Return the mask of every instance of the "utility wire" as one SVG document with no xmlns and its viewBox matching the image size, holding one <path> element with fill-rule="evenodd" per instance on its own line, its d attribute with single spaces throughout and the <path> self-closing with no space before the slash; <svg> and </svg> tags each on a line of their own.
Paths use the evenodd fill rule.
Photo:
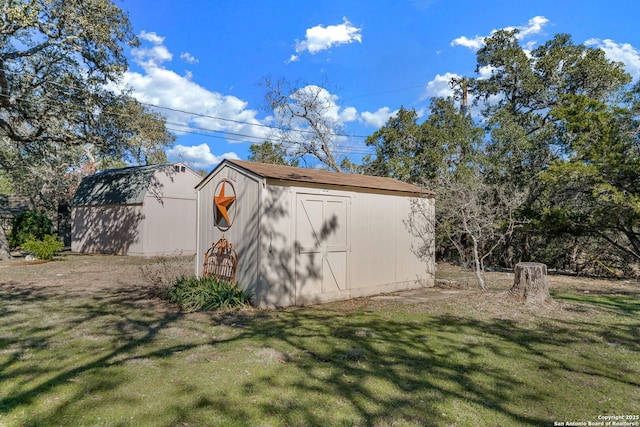
<svg viewBox="0 0 640 427">
<path fill-rule="evenodd" d="M 225 130 L 214 130 L 192 125 L 166 121 L 165 125 L 168 130 L 185 134 L 191 134 L 232 141 L 245 142 L 252 142 L 245 139 L 260 140 L 265 140 L 270 138 L 246 134 L 230 132 Z M 274 130 L 280 132 L 284 131 L 281 127 L 270 125 L 225 118 L 217 116 L 153 104 L 135 100 L 142 105 L 160 110 L 165 110 L 219 121 L 228 122 L 249 126 L 254 126 Z M 354 153 L 365 154 L 374 152 L 371 147 L 367 147 L 350 144 L 339 150 L 348 153 Z M 352 99 L 418 88 L 425 86 L 423 85 L 396 89 L 346 98 L 343 99 Z M 368 136 L 337 133 L 328 133 L 332 136 L 348 138 L 366 138 Z M 280 143 L 292 146 L 305 143 L 305 141 L 287 140 L 278 138 Z M 50 84 L 60 88 L 65 89 L 69 87 L 52 81 L 42 81 L 42 83 Z M 63 102 L 61 101 L 56 104 L 59 106 L 67 106 L 75 104 L 72 102 Z M 314 133 L 305 129 L 294 129 L 295 132 L 302 133 Z M 84 105 L 76 104 L 74 106 L 80 111 L 86 109 Z M 124 114 L 114 112 L 109 114 L 116 115 L 124 117 Z M 4 71 L 11 74 L 19 74 L 11 70 Z M 0 94 L 1 97 L 10 98 L 9 95 Z M 22 98 L 22 99 L 35 105 L 35 102 Z M 80 91 L 84 90 L 76 87 L 70 87 Z M 212 135 L 210 132 L 223 134 L 221 135 Z M 50 100 L 48 105 L 54 105 Z M 19 73 L 23 75 L 26 73 Z"/>
<path fill-rule="evenodd" d="M 230 132 L 226 130 L 216 130 L 188 124 L 170 121 L 166 121 L 165 126 L 167 130 L 183 134 L 188 134 L 204 136 L 211 138 L 239 142 L 250 142 L 260 143 L 270 139 L 268 136 L 259 136 L 240 133 Z M 48 100 L 47 102 L 26 100 L 21 98 L 24 101 L 33 105 L 42 105 L 52 107 L 56 107 L 75 108 L 77 112 L 87 111 L 86 106 L 70 101 L 64 101 Z M 359 147 L 356 145 L 351 144 L 342 148 L 338 147 L 335 151 L 339 154 L 367 154 L 372 151 L 366 147 Z M 291 140 L 280 138 L 276 135 L 271 138 L 282 144 L 287 148 L 293 148 L 297 145 L 303 145 L 305 141 L 293 139 Z M 128 115 L 118 112 L 111 112 L 103 114 L 125 118 Z M 7 95 L 0 94 L 0 97 L 8 98 Z"/>
<path fill-rule="evenodd" d="M 210 119 L 236 123 L 239 124 L 266 128 L 274 130 L 283 131 L 282 127 L 257 123 L 242 121 L 215 116 L 169 107 L 161 106 L 154 104 L 138 101 L 140 104 L 159 109 L 171 111 Z M 335 133 L 327 133 L 332 136 L 356 138 L 366 138 L 369 136 L 347 134 Z M 296 131 L 304 133 L 313 133 L 315 132 L 303 129 L 297 129 Z"/>
<path fill-rule="evenodd" d="M 188 125 L 177 123 L 169 123 L 168 129 L 176 132 L 197 135 L 217 139 L 240 142 L 252 142 L 246 140 L 247 135 L 228 133 L 225 131 L 211 130 L 204 128 L 194 128 Z M 375 151 L 373 147 L 362 146 L 358 145 L 348 144 L 346 145 L 338 145 L 333 151 L 337 154 L 373 154 Z M 279 143 L 286 149 L 295 149 L 296 146 L 304 144 L 306 141 L 288 140 L 280 138 L 276 138 L 273 142 Z M 247 136 L 261 141 L 255 144 L 262 144 L 266 139 L 255 136 Z M 243 138 L 236 138 L 232 135 L 243 136 Z M 215 133 L 221 133 L 217 136 Z"/>
<path fill-rule="evenodd" d="M 200 117 L 250 126 L 261 127 L 280 131 L 284 130 L 281 127 L 272 125 L 237 120 L 191 111 L 144 102 L 136 100 L 139 104 L 158 109 L 164 110 Z M 355 138 L 367 138 L 367 136 L 361 135 L 355 135 L 329 132 L 328 134 L 332 136 Z M 44 81 L 45 83 L 53 85 L 63 89 L 71 87 L 67 85 L 62 85 L 55 82 L 48 81 Z M 313 131 L 302 129 L 296 130 L 303 133 L 313 133 Z M 11 70 L 4 70 L 11 74 L 19 74 Z M 82 89 L 70 86 L 73 88 L 81 91 Z M 10 96 L 4 95 L 0 95 L 8 98 Z M 33 77 L 37 76 L 31 75 Z"/>
</svg>

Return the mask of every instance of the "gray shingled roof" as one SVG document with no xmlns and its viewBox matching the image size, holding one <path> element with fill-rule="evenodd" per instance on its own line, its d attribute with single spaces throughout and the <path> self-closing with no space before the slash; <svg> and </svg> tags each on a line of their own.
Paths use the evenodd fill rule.
<svg viewBox="0 0 640 427">
<path fill-rule="evenodd" d="M 399 181 L 391 178 L 363 175 L 332 172 L 323 170 L 300 168 L 255 162 L 236 160 L 224 160 L 230 163 L 264 178 L 279 179 L 279 180 L 331 185 L 379 190 L 420 194 L 425 196 L 432 197 L 436 195 L 433 192 L 417 186 Z"/>
<path fill-rule="evenodd" d="M 152 165 L 150 166 L 140 166 L 106 170 L 87 177 L 83 178 L 77 190 L 71 203 L 72 206 L 112 205 L 123 205 L 142 204 L 142 203 L 152 181 L 154 173 L 158 170 L 166 167 L 169 165 Z"/>
</svg>

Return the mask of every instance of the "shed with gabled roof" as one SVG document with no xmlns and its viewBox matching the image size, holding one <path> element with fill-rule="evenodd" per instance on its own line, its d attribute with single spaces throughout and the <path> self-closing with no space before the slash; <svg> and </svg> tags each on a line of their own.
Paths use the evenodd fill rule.
<svg viewBox="0 0 640 427">
<path fill-rule="evenodd" d="M 200 175 L 182 163 L 130 167 L 108 170 L 83 178 L 71 202 L 72 232 L 71 250 L 75 252 L 149 256 L 168 255 L 191 255 L 195 253 L 195 241 L 196 197 L 194 188 L 201 179 Z"/>
<path fill-rule="evenodd" d="M 434 285 L 435 258 L 421 259 L 415 254 L 425 241 L 433 241 L 433 227 L 425 226 L 432 235 L 417 237 L 411 211 L 418 205 L 432 225 L 434 217 L 434 193 L 419 187 L 388 178 L 332 172 L 236 160 L 225 160 L 197 185 L 197 256 L 196 275 L 202 275 L 204 255 L 209 247 L 224 236 L 233 246 L 238 255 L 236 282 L 254 295 L 255 304 L 266 307 L 298 305 L 370 295 Z"/>
</svg>

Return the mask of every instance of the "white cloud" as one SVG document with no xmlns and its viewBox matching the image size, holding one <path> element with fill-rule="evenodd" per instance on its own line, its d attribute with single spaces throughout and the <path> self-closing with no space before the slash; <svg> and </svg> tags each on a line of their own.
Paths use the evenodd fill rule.
<svg viewBox="0 0 640 427">
<path fill-rule="evenodd" d="M 368 126 L 376 128 L 380 128 L 386 124 L 389 118 L 397 114 L 398 110 L 391 111 L 389 107 L 383 107 L 374 112 L 365 112 L 361 113 L 361 117 L 363 122 Z"/>
<path fill-rule="evenodd" d="M 488 65 L 481 67 L 478 71 L 479 76 L 478 79 L 480 80 L 484 80 L 490 78 L 493 72 L 494 68 L 490 65 Z"/>
<path fill-rule="evenodd" d="M 296 40 L 296 44 L 295 48 L 296 54 L 289 59 L 289 62 L 293 62 L 299 59 L 299 54 L 306 51 L 313 55 L 335 46 L 352 43 L 356 41 L 360 43 L 362 42 L 361 28 L 356 27 L 344 16 L 342 24 L 325 26 L 319 25 L 306 30 L 305 40 L 300 41 Z"/>
<path fill-rule="evenodd" d="M 549 21 L 549 19 L 543 16 L 535 16 L 528 21 L 527 25 L 516 27 L 508 27 L 504 30 L 509 30 L 518 29 L 519 31 L 517 37 L 519 40 L 541 32 L 543 28 Z"/>
<path fill-rule="evenodd" d="M 536 16 L 531 18 L 526 25 L 515 27 L 506 27 L 502 29 L 508 31 L 518 29 L 517 39 L 520 40 L 541 32 L 543 28 L 549 21 L 545 16 Z M 459 37 L 453 40 L 450 44 L 452 46 L 463 46 L 475 51 L 483 47 L 485 38 L 494 34 L 500 30 L 493 29 L 488 36 L 481 36 L 477 35 L 471 38 L 464 36 Z"/>
<path fill-rule="evenodd" d="M 356 121 L 358 113 L 357 114 L 357 109 L 353 107 L 346 107 L 341 111 L 339 115 L 340 119 L 343 123 Z"/>
<path fill-rule="evenodd" d="M 158 45 L 148 48 L 136 48 L 132 49 L 132 54 L 136 62 L 140 64 L 148 64 L 154 66 L 160 66 L 162 63 L 167 62 L 172 60 L 172 55 L 165 46 Z"/>
<path fill-rule="evenodd" d="M 196 146 L 190 146 L 178 145 L 168 150 L 167 151 L 167 159 L 172 162 L 180 161 L 185 163 L 195 169 L 203 169 L 207 170 L 215 166 L 224 159 L 239 159 L 238 155 L 234 152 L 230 152 L 217 156 L 211 153 L 209 145 L 204 143 Z"/>
<path fill-rule="evenodd" d="M 617 43 L 609 39 L 602 40 L 593 38 L 586 41 L 584 45 L 593 46 L 602 49 L 608 59 L 624 63 L 626 71 L 633 77 L 634 81 L 638 80 L 640 77 L 640 51 L 628 43 Z"/>
<path fill-rule="evenodd" d="M 479 50 L 484 44 L 484 40 L 486 36 L 476 36 L 472 38 L 469 38 L 465 36 L 460 36 L 452 41 L 450 44 L 452 46 L 461 46 L 466 47 L 473 50 Z"/>
<path fill-rule="evenodd" d="M 138 38 L 148 41 L 154 44 L 158 45 L 163 43 L 165 38 L 158 35 L 157 33 L 153 32 L 147 32 L 143 30 L 138 36 Z"/>
<path fill-rule="evenodd" d="M 141 102 L 167 108 L 158 110 L 166 116 L 169 127 L 176 133 L 185 133 L 194 128 L 199 132 L 229 132 L 244 136 L 230 136 L 229 143 L 240 139 L 250 143 L 261 142 L 269 134 L 268 130 L 257 117 L 258 111 L 248 108 L 248 103 L 236 97 L 211 91 L 193 81 L 191 72 L 180 75 L 164 66 L 163 63 L 171 59 L 171 54 L 161 42 L 165 40 L 154 33 L 144 33 L 142 39 L 157 43 L 151 48 L 139 48 L 134 52 L 134 61 L 142 67 L 143 72 L 127 71 L 122 82 L 133 90 L 133 96 Z M 167 52 L 163 55 L 158 55 L 158 52 Z M 184 112 L 194 112 L 194 114 Z"/>
<path fill-rule="evenodd" d="M 200 62 L 199 61 L 199 60 L 189 53 L 187 52 L 183 52 L 180 54 L 180 58 L 186 62 L 191 64 Z"/>
<path fill-rule="evenodd" d="M 435 78 L 427 83 L 425 94 L 423 98 L 424 99 L 431 97 L 446 97 L 453 96 L 454 92 L 450 84 L 452 79 L 461 77 L 457 74 L 448 72 L 443 75 L 437 74 Z"/>
<path fill-rule="evenodd" d="M 150 32 L 142 31 L 138 36 L 139 39 L 150 42 L 153 46 L 149 47 L 134 48 L 131 52 L 136 62 L 142 64 L 146 64 L 158 66 L 164 62 L 171 61 L 172 55 L 163 44 L 165 38 L 158 35 L 154 32 Z"/>
</svg>

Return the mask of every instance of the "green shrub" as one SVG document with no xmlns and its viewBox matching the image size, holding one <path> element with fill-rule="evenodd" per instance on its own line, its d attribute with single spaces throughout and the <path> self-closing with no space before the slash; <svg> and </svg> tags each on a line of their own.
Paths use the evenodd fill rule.
<svg viewBox="0 0 640 427">
<path fill-rule="evenodd" d="M 250 295 L 235 284 L 210 276 L 199 278 L 191 276 L 178 278 L 176 282 L 168 291 L 168 297 L 171 302 L 179 304 L 182 309 L 187 311 L 216 309 L 219 310 L 231 310 L 241 308 L 250 304 Z"/>
<path fill-rule="evenodd" d="M 55 254 L 59 253 L 63 249 L 64 245 L 55 235 L 44 235 L 42 240 L 36 240 L 32 238 L 22 244 L 23 249 L 28 252 L 30 252 L 39 259 L 44 260 L 51 260 Z"/>
<path fill-rule="evenodd" d="M 52 221 L 45 215 L 35 211 L 25 211 L 13 219 L 12 224 L 12 230 L 8 240 L 9 240 L 9 245 L 13 248 L 21 246 L 25 242 L 29 240 L 43 240 L 46 235 L 51 235 L 52 231 Z"/>
</svg>

